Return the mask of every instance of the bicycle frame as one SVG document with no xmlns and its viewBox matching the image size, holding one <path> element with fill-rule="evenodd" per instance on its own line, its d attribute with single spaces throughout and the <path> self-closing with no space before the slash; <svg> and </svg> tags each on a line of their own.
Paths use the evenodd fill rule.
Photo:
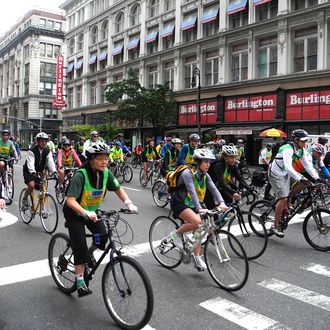
<svg viewBox="0 0 330 330">
<path fill-rule="evenodd" d="M 31 192 L 33 211 L 33 215 L 37 215 L 39 208 L 40 210 L 40 206 L 44 204 L 45 200 L 45 195 L 47 191 L 47 181 L 46 174 L 44 173 L 42 173 L 42 180 L 40 192 L 38 194 L 38 200 L 36 205 L 36 203 L 34 193 L 35 189 Z"/>
</svg>

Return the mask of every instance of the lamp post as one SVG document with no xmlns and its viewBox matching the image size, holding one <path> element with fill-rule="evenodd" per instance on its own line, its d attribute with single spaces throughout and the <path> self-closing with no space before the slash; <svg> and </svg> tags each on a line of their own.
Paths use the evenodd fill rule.
<svg viewBox="0 0 330 330">
<path fill-rule="evenodd" d="M 192 88 L 196 87 L 196 80 L 198 77 L 197 94 L 197 117 L 198 133 L 200 137 L 201 135 L 201 131 L 200 112 L 200 92 L 201 88 L 200 81 L 200 71 L 197 67 L 193 69 L 191 85 Z"/>
</svg>

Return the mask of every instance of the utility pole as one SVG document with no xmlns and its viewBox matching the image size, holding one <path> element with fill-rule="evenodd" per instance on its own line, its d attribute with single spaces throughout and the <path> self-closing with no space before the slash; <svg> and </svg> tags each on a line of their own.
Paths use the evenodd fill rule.
<svg viewBox="0 0 330 330">
<path fill-rule="evenodd" d="M 198 133 L 201 138 L 201 127 L 200 108 L 200 93 L 201 89 L 200 80 L 200 71 L 197 67 L 193 69 L 191 87 L 192 85 L 192 88 L 196 87 L 196 80 L 198 77 L 197 94 L 197 117 Z"/>
</svg>

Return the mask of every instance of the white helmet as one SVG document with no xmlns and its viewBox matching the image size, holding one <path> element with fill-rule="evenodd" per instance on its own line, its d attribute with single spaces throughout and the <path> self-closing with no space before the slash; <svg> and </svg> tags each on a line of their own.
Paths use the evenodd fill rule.
<svg viewBox="0 0 330 330">
<path fill-rule="evenodd" d="M 238 151 L 236 147 L 237 146 L 224 145 L 222 148 L 222 154 L 226 156 L 238 156 Z"/>
<path fill-rule="evenodd" d="M 86 151 L 86 155 L 89 159 L 90 158 L 94 155 L 99 154 L 109 154 L 109 147 L 106 143 L 102 142 L 94 142 L 96 143 L 92 143 L 87 149 Z"/>
<path fill-rule="evenodd" d="M 90 134 L 90 136 L 97 135 L 98 135 L 98 132 L 96 131 L 92 131 Z"/>
<path fill-rule="evenodd" d="M 182 140 L 178 138 L 173 138 L 172 140 L 172 144 L 182 144 Z"/>
<path fill-rule="evenodd" d="M 35 138 L 37 140 L 43 139 L 48 140 L 49 140 L 48 134 L 44 133 L 45 132 L 41 132 L 37 134 Z"/>
<path fill-rule="evenodd" d="M 325 148 L 322 144 L 318 143 L 314 143 L 311 148 L 312 148 L 312 150 L 317 152 L 321 154 L 322 155 L 326 154 L 325 153 Z"/>
<path fill-rule="evenodd" d="M 214 160 L 216 159 L 214 155 L 210 150 L 206 149 L 195 149 L 194 152 L 193 157 L 194 159 L 203 160 Z"/>
</svg>

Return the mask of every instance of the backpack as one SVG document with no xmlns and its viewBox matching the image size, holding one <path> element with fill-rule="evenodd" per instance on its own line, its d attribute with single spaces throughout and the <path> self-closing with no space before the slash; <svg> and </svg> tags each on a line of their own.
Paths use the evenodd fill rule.
<svg viewBox="0 0 330 330">
<path fill-rule="evenodd" d="M 259 187 L 263 187 L 265 185 L 267 177 L 267 173 L 260 169 L 256 169 L 253 173 L 252 175 L 252 179 L 251 184 L 254 186 Z"/>
<path fill-rule="evenodd" d="M 293 146 L 293 142 L 288 140 L 284 140 L 286 141 L 276 143 L 273 147 L 272 150 L 272 154 L 271 159 L 269 164 L 271 164 L 273 162 L 277 155 L 280 148 L 281 147 L 286 144 L 290 144 L 291 147 L 294 148 Z"/>
<path fill-rule="evenodd" d="M 177 185 L 179 177 L 179 176 L 184 170 L 188 168 L 191 172 L 193 176 L 193 169 L 188 165 L 180 165 L 173 171 L 168 172 L 165 177 L 165 181 L 168 188 L 168 192 L 171 193 L 175 192 L 176 191 L 182 190 L 183 187 L 184 189 L 184 185 L 179 186 Z"/>
</svg>

